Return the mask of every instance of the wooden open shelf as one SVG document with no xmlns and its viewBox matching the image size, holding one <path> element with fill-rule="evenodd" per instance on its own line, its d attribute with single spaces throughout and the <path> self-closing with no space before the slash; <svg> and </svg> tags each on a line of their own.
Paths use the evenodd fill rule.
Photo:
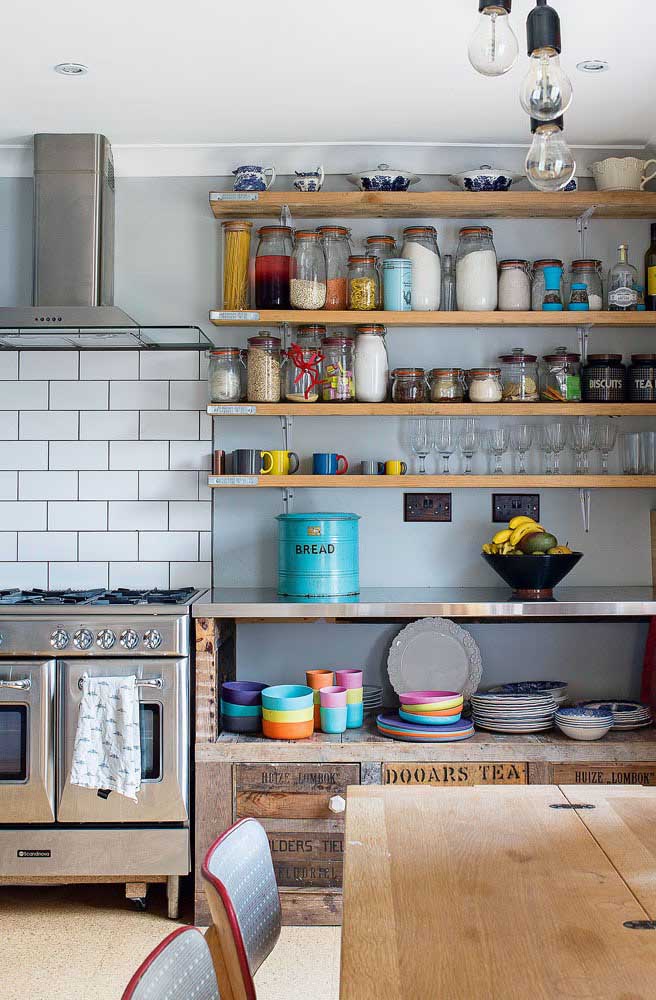
<svg viewBox="0 0 656 1000">
<path fill-rule="evenodd" d="M 208 486 L 215 488 L 320 488 L 349 489 L 353 488 L 442 490 L 465 488 L 474 489 L 500 489 L 504 490 L 561 488 L 656 489 L 656 476 L 602 475 L 436 475 L 377 476 L 347 475 L 324 476 L 295 474 L 290 476 L 208 476 Z"/>
<path fill-rule="evenodd" d="M 469 403 L 425 403 L 405 404 L 388 402 L 378 403 L 304 403 L 283 402 L 279 403 L 250 403 L 228 404 L 213 403 L 208 405 L 207 412 L 213 416 L 294 416 L 298 415 L 321 417 L 333 416 L 346 417 L 387 416 L 450 416 L 454 417 L 475 416 L 574 416 L 578 415 L 616 417 L 630 416 L 647 417 L 656 415 L 656 403 L 616 403 L 610 404 L 588 403 Z"/>
<path fill-rule="evenodd" d="M 352 326 L 375 323 L 391 327 L 558 327 L 576 328 L 581 327 L 646 328 L 656 327 L 656 312 L 643 311 L 627 312 L 591 311 L 581 312 L 498 312 L 426 312 L 302 310 L 254 310 L 240 312 L 210 310 L 209 320 L 216 326 L 270 326 L 288 324 L 319 324 L 335 326 Z"/>
<path fill-rule="evenodd" d="M 573 219 L 592 209 L 596 218 L 611 219 L 651 219 L 656 217 L 656 194 L 648 192 L 615 192 L 583 191 L 549 194 L 534 191 L 482 193 L 454 191 L 441 192 L 363 192 L 359 191 L 303 193 L 292 191 L 273 191 L 252 193 L 250 199 L 235 198 L 233 192 L 211 192 L 209 198 L 211 209 L 217 219 L 245 218 L 278 219 L 284 206 L 288 207 L 293 218 L 396 218 L 533 219 L 540 218 Z"/>
</svg>

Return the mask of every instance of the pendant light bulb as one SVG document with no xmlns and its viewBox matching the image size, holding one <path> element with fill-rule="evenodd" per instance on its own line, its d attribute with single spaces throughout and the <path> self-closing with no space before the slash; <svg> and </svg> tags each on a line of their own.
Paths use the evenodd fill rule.
<svg viewBox="0 0 656 1000">
<path fill-rule="evenodd" d="M 571 105 L 573 97 L 572 83 L 560 66 L 560 58 L 555 49 L 548 47 L 534 51 L 530 57 L 529 70 L 520 88 L 520 101 L 523 108 L 532 118 L 542 121 L 550 121 L 566 112 Z"/>
<path fill-rule="evenodd" d="M 563 120 L 561 118 L 550 122 L 532 121 L 533 141 L 526 159 L 526 173 L 529 181 L 537 189 L 544 192 L 556 192 L 564 189 L 574 177 L 576 165 L 572 152 L 565 140 L 563 133 Z"/>
<path fill-rule="evenodd" d="M 509 71 L 516 61 L 519 53 L 519 43 L 510 25 L 511 0 L 479 0 L 479 17 L 478 24 L 469 44 L 468 53 L 469 60 L 476 71 L 485 76 L 492 77 L 503 75 Z"/>
</svg>

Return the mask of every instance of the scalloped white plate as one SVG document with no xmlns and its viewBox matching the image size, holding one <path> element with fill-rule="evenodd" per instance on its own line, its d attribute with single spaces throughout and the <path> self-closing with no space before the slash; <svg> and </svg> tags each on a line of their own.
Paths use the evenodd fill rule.
<svg viewBox="0 0 656 1000">
<path fill-rule="evenodd" d="M 478 689 L 482 674 L 482 665 L 479 647 L 469 633 L 451 620 L 439 618 L 427 618 L 408 625 L 392 641 L 388 657 L 388 673 L 391 684 L 397 694 L 420 690 L 439 690 L 458 691 L 467 699 Z"/>
</svg>

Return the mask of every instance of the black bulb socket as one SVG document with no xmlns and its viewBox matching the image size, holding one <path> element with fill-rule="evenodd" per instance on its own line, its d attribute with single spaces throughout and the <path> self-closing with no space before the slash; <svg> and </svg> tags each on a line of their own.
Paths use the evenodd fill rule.
<svg viewBox="0 0 656 1000">
<path fill-rule="evenodd" d="M 512 0 L 479 0 L 479 13 L 491 7 L 499 7 L 504 9 L 509 15 L 511 12 L 512 4 Z"/>
<path fill-rule="evenodd" d="M 537 0 L 537 5 L 529 14 L 527 20 L 527 47 L 529 56 L 536 50 L 544 48 L 553 48 L 559 55 L 562 49 L 560 19 L 556 10 L 547 4 L 546 0 Z"/>
<path fill-rule="evenodd" d="M 561 132 L 564 130 L 564 118 L 562 115 L 550 121 L 543 121 L 531 117 L 530 121 L 531 129 L 531 133 L 534 134 L 540 126 L 554 125 L 559 128 Z"/>
</svg>

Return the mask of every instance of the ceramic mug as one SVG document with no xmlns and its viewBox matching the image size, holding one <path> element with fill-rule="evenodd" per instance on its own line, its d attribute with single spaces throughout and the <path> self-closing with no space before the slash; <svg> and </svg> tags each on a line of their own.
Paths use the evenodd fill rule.
<svg viewBox="0 0 656 1000">
<path fill-rule="evenodd" d="M 291 475 L 297 472 L 300 464 L 299 458 L 296 452 L 280 450 L 273 450 L 262 452 L 263 457 L 269 456 L 272 464 L 270 469 L 265 471 L 264 474 L 277 475 Z"/>
<path fill-rule="evenodd" d="M 646 170 L 651 164 L 656 164 L 656 160 L 652 159 L 645 161 L 635 157 L 611 157 L 591 165 L 597 189 L 612 191 L 631 190 L 635 191 L 644 190 L 647 183 L 656 177 L 656 171 L 648 175 Z"/>
<path fill-rule="evenodd" d="M 405 462 L 397 460 L 390 460 L 385 462 L 385 474 L 392 476 L 403 476 L 407 474 L 407 465 Z"/>
<path fill-rule="evenodd" d="M 243 165 L 232 171 L 235 178 L 233 185 L 234 191 L 264 191 L 268 190 L 275 180 L 276 175 L 274 167 L 264 167 L 257 165 Z"/>
<path fill-rule="evenodd" d="M 376 475 L 380 474 L 379 463 L 375 460 L 361 460 L 361 475 Z"/>
<path fill-rule="evenodd" d="M 267 475 L 271 473 L 272 464 L 272 458 L 270 453 L 262 451 L 258 449 L 237 449 L 231 453 L 231 460 L 230 467 L 232 475 Z M 266 461 L 262 461 L 268 456 L 269 463 L 267 468 Z"/>
<path fill-rule="evenodd" d="M 344 455 L 333 453 L 313 453 L 313 475 L 344 475 L 348 470 L 348 462 Z M 340 463 L 344 466 L 340 469 Z"/>
</svg>

